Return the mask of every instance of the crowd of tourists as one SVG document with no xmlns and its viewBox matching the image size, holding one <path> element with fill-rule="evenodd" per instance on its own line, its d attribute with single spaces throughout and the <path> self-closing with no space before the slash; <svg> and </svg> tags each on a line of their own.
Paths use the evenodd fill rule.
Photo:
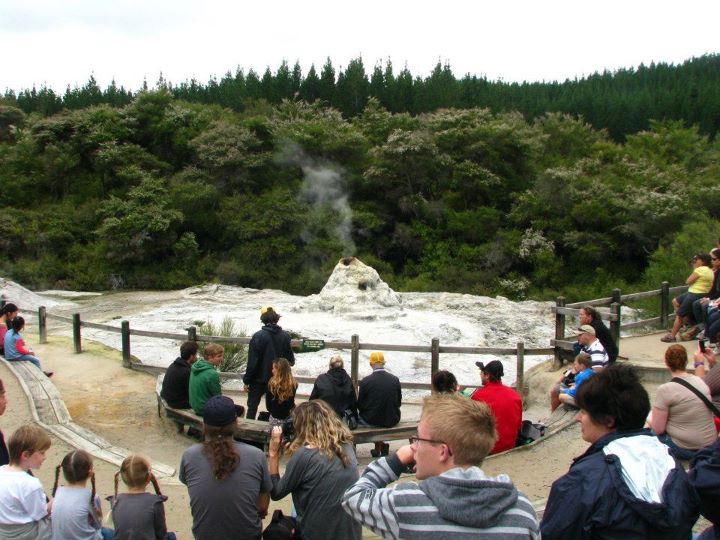
<svg viewBox="0 0 720 540">
<path fill-rule="evenodd" d="M 295 362 L 289 335 L 279 325 L 280 314 L 270 305 L 261 309 L 262 328 L 251 337 L 244 383 L 248 395 L 247 410 L 222 393 L 218 371 L 225 349 L 209 343 L 199 355 L 198 343 L 186 342 L 164 376 L 161 395 L 171 407 L 189 409 L 202 418 L 202 430 L 187 433 L 199 441 L 183 452 L 178 477 L 188 490 L 195 539 L 361 539 L 363 527 L 385 538 L 559 538 L 688 539 L 701 513 L 714 524 L 720 517 L 720 453 L 707 378 L 715 376 L 716 356 L 710 347 L 698 349 L 694 356 L 696 375 L 688 374 L 686 348 L 671 344 L 664 359 L 673 380 L 659 387 L 653 404 L 632 365 L 616 362 L 618 347 L 596 311 L 590 307 L 581 309 L 574 363 L 550 393 L 551 407 L 575 408 L 583 439 L 591 445 L 552 486 L 541 520 L 530 502 L 507 475 L 488 476 L 481 467 L 486 457 L 518 445 L 522 422 L 522 397 L 503 382 L 504 367 L 501 361 L 477 362 L 481 386 L 464 390 L 450 371 L 438 371 L 432 377 L 432 394 L 425 398 L 415 436 L 392 453 L 388 443 L 379 440 L 371 452 L 374 460 L 361 472 L 352 438 L 357 425 L 385 429 L 401 422 L 401 381 L 387 369 L 385 355 L 376 351 L 368 356 L 372 373 L 360 380 L 357 392 L 340 356 L 331 357 L 327 372 L 316 378 L 309 400 L 296 403 L 297 382 L 291 370 Z M 68 453 L 57 467 L 50 498 L 32 471 L 42 466 L 51 441 L 41 428 L 23 425 L 6 440 L 0 430 L 0 539 L 175 539 L 166 524 L 163 496 L 147 457 L 134 453 L 125 459 L 115 477 L 115 492 L 110 501 L 114 530 L 103 527 L 103 512 L 95 487 L 92 457 L 81 449 Z M 268 421 L 268 453 L 237 438 L 237 427 L 243 416 Z M 293 516 L 277 511 L 263 532 L 271 500 L 278 500 L 292 497 Z M 0 380 L 0 416 L 5 410 L 5 391 Z M 716 537 L 712 527 L 701 534 L 703 540 Z M 394 484 L 407 472 L 415 478 Z M 257 412 L 264 397 L 265 411 Z M 286 459 L 282 475 L 279 461 Z"/>
</svg>

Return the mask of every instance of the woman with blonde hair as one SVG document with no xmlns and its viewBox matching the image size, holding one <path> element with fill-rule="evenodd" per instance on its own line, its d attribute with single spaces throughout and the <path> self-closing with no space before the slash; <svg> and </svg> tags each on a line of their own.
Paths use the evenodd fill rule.
<svg viewBox="0 0 720 540">
<path fill-rule="evenodd" d="M 266 394 L 266 407 L 272 419 L 283 420 L 289 416 L 291 411 L 295 406 L 295 397 L 298 385 L 293 376 L 291 366 L 287 359 L 283 358 L 276 358 L 272 364 L 272 375 L 268 383 L 268 390 Z"/>
<path fill-rule="evenodd" d="M 130 454 L 123 461 L 119 470 L 115 475 L 114 503 L 112 509 L 113 522 L 115 526 L 115 534 L 113 538 L 120 540 L 176 540 L 176 533 L 167 531 L 165 516 L 164 503 L 167 499 L 161 492 L 158 482 L 152 471 L 150 460 L 141 454 Z M 127 487 L 127 492 L 118 494 L 119 482 L 120 478 Z M 146 488 L 152 482 L 155 494 L 147 493 Z"/>
<path fill-rule="evenodd" d="M 283 429 L 278 426 L 272 429 L 268 460 L 272 483 L 271 499 L 279 500 L 291 493 L 297 516 L 298 529 L 303 540 L 329 540 L 337 538 L 356 540 L 361 539 L 361 526 L 342 510 L 341 501 L 344 492 L 358 480 L 357 461 L 352 443 L 352 434 L 330 406 L 322 400 L 313 400 L 299 404 L 291 414 L 294 426 L 294 437 L 283 440 Z M 279 459 L 282 446 L 290 456 L 283 476 L 279 477 Z"/>
</svg>

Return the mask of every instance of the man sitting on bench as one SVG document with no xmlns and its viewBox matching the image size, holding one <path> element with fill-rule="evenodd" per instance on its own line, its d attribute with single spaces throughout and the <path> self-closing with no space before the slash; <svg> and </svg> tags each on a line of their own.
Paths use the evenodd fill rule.
<svg viewBox="0 0 720 540">
<path fill-rule="evenodd" d="M 204 358 L 200 359 L 194 363 L 191 369 L 189 388 L 189 400 L 193 410 L 196 414 L 202 416 L 205 404 L 211 397 L 223 394 L 222 393 L 219 374 L 217 368 L 222 363 L 224 356 L 224 347 L 215 343 L 211 343 L 205 346 L 203 353 Z M 236 404 L 235 406 L 238 417 L 242 417 L 245 412 L 245 407 Z"/>
<path fill-rule="evenodd" d="M 161 392 L 161 396 L 168 406 L 174 409 L 191 409 L 189 397 L 189 386 L 191 367 L 198 359 L 198 346 L 197 342 L 191 341 L 185 341 L 180 348 L 180 355 L 168 368 L 163 379 Z M 199 440 L 202 436 L 202 432 L 196 428 L 190 427 L 187 434 Z M 178 423 L 178 433 L 182 432 L 184 424 Z"/>
</svg>

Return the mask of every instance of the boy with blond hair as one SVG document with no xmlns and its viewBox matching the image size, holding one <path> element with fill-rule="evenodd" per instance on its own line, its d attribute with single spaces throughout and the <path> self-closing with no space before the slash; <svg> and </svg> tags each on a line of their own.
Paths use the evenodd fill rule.
<svg viewBox="0 0 720 540">
<path fill-rule="evenodd" d="M 360 479 L 344 493 L 342 506 L 355 519 L 383 538 L 423 539 L 427 538 L 520 539 L 540 539 L 537 516 L 529 500 L 515 488 L 510 479 L 504 474 L 494 477 L 487 476 L 479 466 L 493 447 L 497 437 L 494 417 L 488 405 L 455 395 L 435 395 L 425 399 L 417 436 L 391 456 L 378 459 L 369 465 Z M 415 465 L 417 482 L 406 482 L 387 488 L 388 484 L 397 480 L 403 469 Z"/>
<path fill-rule="evenodd" d="M 52 531 L 48 517 L 51 505 L 47 500 L 42 485 L 38 479 L 27 472 L 40 468 L 46 459 L 46 452 L 52 444 L 49 436 L 40 428 L 30 425 L 19 427 L 8 440 L 9 464 L 0 467 L 0 538 L 43 540 L 51 537 Z"/>
</svg>

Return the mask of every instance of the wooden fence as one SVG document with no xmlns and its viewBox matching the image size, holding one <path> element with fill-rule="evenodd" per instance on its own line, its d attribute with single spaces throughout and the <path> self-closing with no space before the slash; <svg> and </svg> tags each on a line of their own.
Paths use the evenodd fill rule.
<svg viewBox="0 0 720 540">
<path fill-rule="evenodd" d="M 609 329 L 618 346 L 620 342 L 621 331 L 655 326 L 661 328 L 668 328 L 671 309 L 671 296 L 687 291 L 688 285 L 670 287 L 668 282 L 662 282 L 660 289 L 622 295 L 620 289 L 614 289 L 610 297 L 565 304 L 565 298 L 561 296 L 556 299 L 555 314 L 555 338 L 550 342 L 554 349 L 555 365 L 558 366 L 562 364 L 563 351 L 571 350 L 575 339 L 570 340 L 566 338 L 566 316 L 578 317 L 582 307 L 589 306 L 597 307 L 604 306 L 609 306 L 609 313 L 600 312 L 600 317 L 609 322 Z M 654 298 L 658 298 L 660 316 L 652 318 L 639 320 L 624 324 L 622 322 L 622 307 L 629 302 Z"/>
<path fill-rule="evenodd" d="M 555 338 L 551 340 L 550 348 L 525 348 L 524 342 L 518 342 L 515 348 L 473 347 L 441 345 L 438 338 L 433 338 L 429 345 L 405 345 L 361 342 L 358 335 L 352 335 L 350 341 L 324 341 L 324 348 L 350 351 L 351 361 L 351 378 L 357 389 L 360 350 L 371 350 L 424 353 L 430 355 L 431 367 L 428 380 L 440 369 L 440 354 L 500 355 L 513 355 L 516 359 L 516 388 L 524 388 L 524 356 L 554 356 L 556 368 L 562 364 L 564 352 L 572 349 L 575 338 L 567 339 L 566 334 L 567 317 L 578 317 L 581 307 L 588 306 L 598 307 L 609 306 L 609 311 L 599 313 L 602 319 L 608 321 L 612 336 L 619 345 L 621 331 L 652 326 L 667 327 L 669 322 L 671 296 L 686 291 L 688 286 L 669 287 L 668 282 L 663 282 L 660 289 L 623 295 L 619 289 L 614 289 L 610 297 L 565 304 L 565 297 L 558 297 L 554 308 L 555 318 Z M 162 371 L 162 369 L 133 362 L 131 354 L 131 336 L 137 336 L 185 341 L 230 343 L 249 345 L 250 337 L 207 336 L 198 334 L 195 326 L 185 329 L 185 333 L 168 333 L 131 329 L 129 321 L 121 321 L 120 327 L 84 321 L 79 313 L 69 317 L 48 313 L 45 307 L 41 306 L 38 311 L 39 333 L 40 343 L 47 343 L 47 320 L 51 319 L 72 324 L 74 349 L 77 354 L 82 352 L 82 327 L 120 333 L 123 365 L 128 368 L 138 368 Z M 658 297 L 660 316 L 622 324 L 622 307 L 629 302 Z M 431 386 L 429 382 L 421 383 L 401 382 L 403 388 L 429 390 Z M 221 373 L 223 379 L 240 379 L 243 375 L 236 373 Z M 312 384 L 315 379 L 310 377 L 296 377 L 298 382 Z M 301 340 L 293 340 L 293 347 L 301 346 Z"/>
<path fill-rule="evenodd" d="M 401 381 L 402 388 L 428 390 L 432 387 L 429 381 L 433 374 L 440 369 L 440 354 L 498 355 L 514 355 L 516 359 L 516 388 L 524 388 L 524 361 L 526 356 L 538 355 L 545 356 L 553 355 L 555 348 L 525 348 L 524 342 L 518 342 L 515 348 L 470 347 L 461 346 L 441 345 L 438 338 L 433 338 L 429 345 L 405 345 L 361 342 L 358 335 L 352 335 L 350 341 L 324 341 L 324 348 L 350 351 L 350 376 L 357 389 L 360 356 L 359 351 L 363 350 L 425 353 L 430 355 L 431 367 L 427 383 Z M 91 328 L 121 334 L 123 365 L 128 368 L 150 368 L 133 361 L 131 354 L 131 336 L 138 336 L 185 341 L 230 343 L 248 345 L 251 337 L 233 337 L 199 335 L 195 326 L 188 327 L 184 333 L 166 333 L 132 329 L 128 321 L 121 321 L 120 327 L 83 321 L 80 314 L 75 314 L 71 317 L 49 314 L 45 307 L 40 307 L 38 311 L 39 331 L 40 343 L 47 343 L 47 320 L 51 319 L 72 324 L 74 348 L 76 353 L 82 353 L 82 327 Z M 221 373 L 223 379 L 240 379 L 243 375 L 236 373 Z M 315 379 L 311 377 L 296 377 L 297 382 L 312 384 Z M 302 340 L 293 340 L 293 347 L 300 347 Z"/>
</svg>

